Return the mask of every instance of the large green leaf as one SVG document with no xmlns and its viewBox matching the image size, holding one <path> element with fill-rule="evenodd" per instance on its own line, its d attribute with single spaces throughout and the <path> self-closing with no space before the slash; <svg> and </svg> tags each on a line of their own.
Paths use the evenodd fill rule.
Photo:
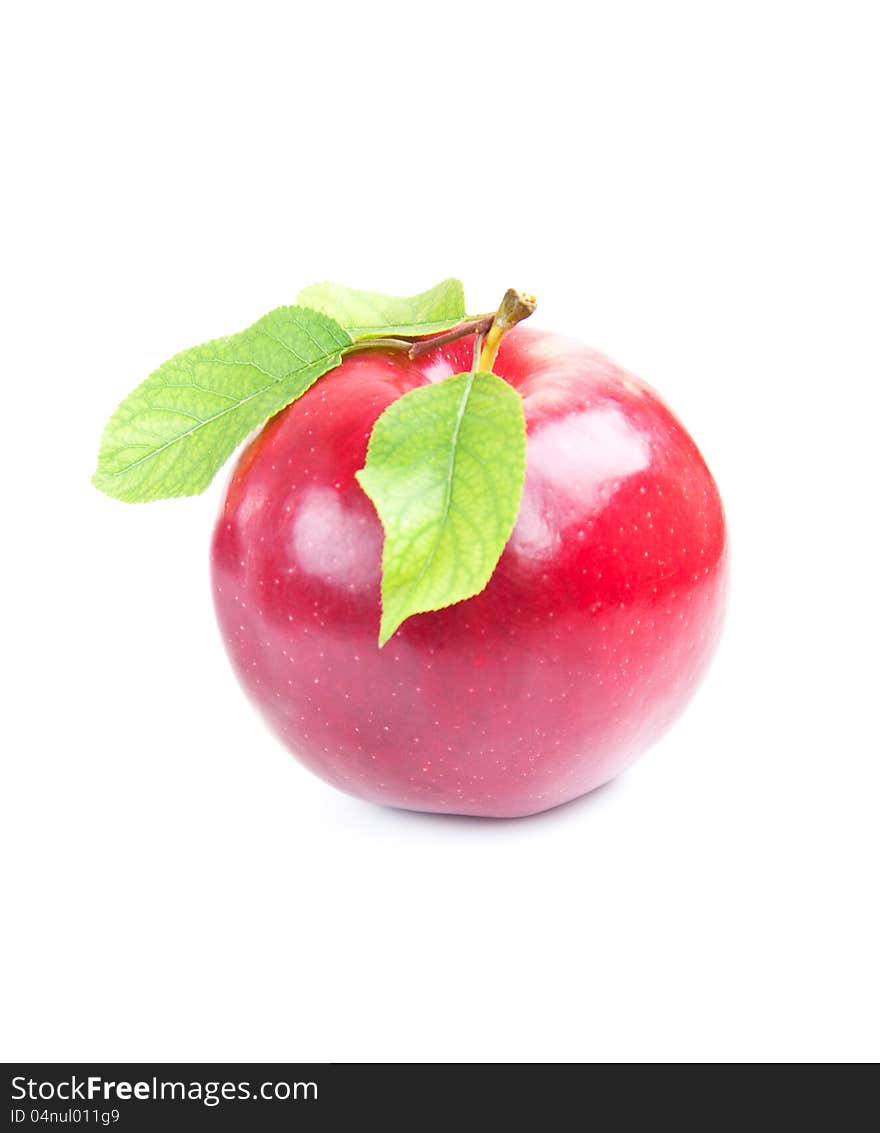
<svg viewBox="0 0 880 1133">
<path fill-rule="evenodd" d="M 365 467 L 356 476 L 376 507 L 385 531 L 382 570 L 382 612 L 379 643 L 384 644 L 406 618 L 416 613 L 443 608 L 478 594 L 489 580 L 516 521 L 525 475 L 525 424 L 521 397 L 512 387 L 492 373 L 464 373 L 409 392 L 389 406 L 375 424 L 369 442 Z"/>
<path fill-rule="evenodd" d="M 309 309 L 288 306 L 273 311 L 241 333 L 183 351 L 155 371 L 121 403 L 104 429 L 94 484 L 106 494 L 131 502 L 197 494 L 205 488 L 234 449 L 251 431 L 304 393 L 320 376 L 341 363 L 341 350 L 353 341 L 333 319 Z"/>
</svg>

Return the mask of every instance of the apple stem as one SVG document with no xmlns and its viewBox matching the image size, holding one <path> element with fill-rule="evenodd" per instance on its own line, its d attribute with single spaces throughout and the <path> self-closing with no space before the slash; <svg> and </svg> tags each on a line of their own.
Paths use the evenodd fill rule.
<svg viewBox="0 0 880 1133">
<path fill-rule="evenodd" d="M 378 337 L 359 340 L 342 350 L 343 356 L 371 349 L 388 349 L 405 350 L 412 360 L 441 346 L 470 335 L 475 335 L 473 370 L 489 371 L 494 363 L 502 337 L 512 326 L 526 318 L 535 310 L 536 304 L 534 297 L 509 289 L 506 293 L 497 312 L 478 316 L 464 321 L 447 331 L 430 337 L 415 340 L 401 337 Z"/>
<path fill-rule="evenodd" d="M 346 355 L 370 349 L 392 349 L 405 350 L 411 358 L 416 358 L 438 347 L 475 333 L 479 335 L 487 332 L 496 316 L 492 314 L 486 314 L 464 321 L 447 331 L 427 338 L 415 339 L 399 337 L 381 337 L 362 339 L 345 348 L 342 353 Z"/>
<path fill-rule="evenodd" d="M 531 315 L 538 306 L 533 295 L 518 292 L 511 288 L 505 294 L 498 309 L 486 333 L 475 369 L 485 372 L 491 371 L 496 359 L 502 338 L 509 329 Z"/>
</svg>

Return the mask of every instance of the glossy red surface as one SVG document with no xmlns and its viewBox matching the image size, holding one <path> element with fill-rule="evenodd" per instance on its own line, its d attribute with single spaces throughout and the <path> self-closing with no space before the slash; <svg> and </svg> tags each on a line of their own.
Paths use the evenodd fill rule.
<svg viewBox="0 0 880 1133">
<path fill-rule="evenodd" d="M 581 795 L 613 777 L 661 734 L 687 702 L 715 646 L 723 611 L 727 557 L 723 512 L 715 484 L 691 438 L 653 391 L 600 355 L 571 340 L 520 326 L 506 336 L 494 370 L 522 392 L 528 429 L 527 478 L 519 519 L 494 575 L 481 595 L 456 606 L 409 619 L 379 651 L 381 526 L 369 500 L 355 480 L 374 421 L 389 403 L 411 388 L 470 368 L 472 338 L 437 349 L 413 363 L 399 353 L 372 352 L 352 357 L 269 424 L 243 454 L 231 481 L 212 545 L 213 588 L 221 631 L 239 679 L 276 733 L 307 766 L 338 788 L 369 800 L 405 808 L 501 817 L 535 813 Z"/>
</svg>

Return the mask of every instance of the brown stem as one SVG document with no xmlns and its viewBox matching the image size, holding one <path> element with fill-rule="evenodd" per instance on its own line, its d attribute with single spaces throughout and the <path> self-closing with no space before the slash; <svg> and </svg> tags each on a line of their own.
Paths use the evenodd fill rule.
<svg viewBox="0 0 880 1133">
<path fill-rule="evenodd" d="M 512 326 L 532 313 L 536 304 L 533 298 L 510 289 L 505 295 L 497 312 L 466 320 L 447 331 L 427 338 L 391 337 L 363 338 L 343 349 L 342 354 L 346 355 L 372 349 L 390 349 L 405 350 L 413 360 L 437 348 L 470 335 L 475 335 L 474 369 L 489 370 L 494 362 L 502 336 Z"/>
<path fill-rule="evenodd" d="M 411 345 L 409 352 L 410 358 L 415 358 L 437 347 L 474 333 L 478 334 L 487 332 L 495 316 L 492 314 L 488 314 L 466 321 L 447 331 L 427 339 L 419 340 Z"/>
</svg>

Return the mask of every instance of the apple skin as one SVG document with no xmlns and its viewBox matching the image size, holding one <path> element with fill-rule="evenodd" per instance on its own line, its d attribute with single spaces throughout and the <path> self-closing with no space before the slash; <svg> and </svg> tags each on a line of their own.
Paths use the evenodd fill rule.
<svg viewBox="0 0 880 1133">
<path fill-rule="evenodd" d="M 528 433 L 526 486 L 516 527 L 487 587 L 474 599 L 408 619 L 382 649 L 378 649 L 382 529 L 373 505 L 356 481 L 374 421 L 394 399 L 416 387 L 471 368 L 474 338 L 460 339 L 411 361 L 403 352 L 376 350 L 353 355 L 268 424 L 243 453 L 231 479 L 212 542 L 212 589 L 221 632 L 238 678 L 277 735 L 307 767 L 340 789 L 373 802 L 414 810 L 500 817 L 524 816 L 564 803 L 612 779 L 662 734 L 687 703 L 716 646 L 723 614 L 728 562 L 725 520 L 717 488 L 694 442 L 654 391 L 603 356 L 567 338 L 520 325 L 505 336 L 494 369 L 523 396 Z"/>
</svg>

